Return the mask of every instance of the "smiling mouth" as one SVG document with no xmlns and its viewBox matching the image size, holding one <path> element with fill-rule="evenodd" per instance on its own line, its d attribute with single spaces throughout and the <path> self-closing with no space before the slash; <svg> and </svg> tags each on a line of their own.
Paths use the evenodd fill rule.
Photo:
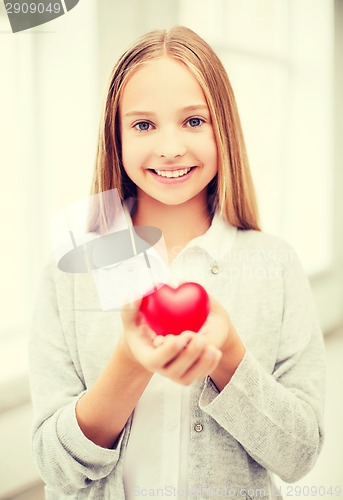
<svg viewBox="0 0 343 500">
<path fill-rule="evenodd" d="M 166 178 L 176 178 L 183 177 L 189 174 L 189 172 L 195 168 L 197 167 L 189 167 L 187 168 L 175 170 L 166 170 L 150 169 L 150 171 L 156 175 Z"/>
</svg>

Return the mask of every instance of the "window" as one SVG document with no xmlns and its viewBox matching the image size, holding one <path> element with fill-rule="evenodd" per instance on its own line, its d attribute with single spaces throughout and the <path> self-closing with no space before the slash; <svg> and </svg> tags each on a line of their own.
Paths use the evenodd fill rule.
<svg viewBox="0 0 343 500">
<path fill-rule="evenodd" d="M 96 32 L 95 7 L 93 3 L 81 2 L 77 8 L 50 23 L 13 35 L 2 3 L 0 13 L 0 53 L 2 72 L 0 83 L 1 130 L 1 172 L 2 184 L 1 203 L 3 243 L 1 249 L 2 272 L 0 286 L 1 306 L 0 337 L 10 340 L 15 338 L 14 333 L 22 333 L 26 338 L 29 328 L 40 271 L 52 254 L 50 238 L 50 222 L 53 215 L 65 205 L 88 195 L 94 165 L 101 98 L 97 89 Z"/>
<path fill-rule="evenodd" d="M 301 0 L 262 0 L 258 2 L 247 0 L 180 0 L 179 5 L 179 22 L 193 29 L 206 39 L 219 55 L 227 70 L 236 96 L 257 193 L 263 230 L 281 236 L 294 246 L 309 274 L 321 272 L 331 265 L 333 253 L 332 227 L 333 143 L 333 3 L 329 0 Z"/>
<path fill-rule="evenodd" d="M 1 164 L 2 190 L 1 197 L 2 231 L 3 236 L 1 252 L 2 269 L 1 290 L 1 315 L 0 334 L 10 334 L 20 329 L 29 316 L 29 308 L 30 304 L 27 300 L 27 286 L 30 275 L 28 263 L 25 258 L 25 252 L 29 252 L 27 237 L 23 230 L 32 213 L 25 190 L 30 191 L 30 186 L 27 182 L 28 177 L 32 174 L 35 161 L 32 151 L 32 123 L 28 123 L 28 117 L 32 112 L 31 88 L 32 60 L 32 41 L 30 37 L 17 37 L 12 34 L 8 20 L 3 10 L 0 14 L 1 37 L 0 42 L 0 57 L 3 72 L 0 85 L 1 115 Z M 35 193 L 32 192 L 31 203 L 34 203 Z"/>
</svg>

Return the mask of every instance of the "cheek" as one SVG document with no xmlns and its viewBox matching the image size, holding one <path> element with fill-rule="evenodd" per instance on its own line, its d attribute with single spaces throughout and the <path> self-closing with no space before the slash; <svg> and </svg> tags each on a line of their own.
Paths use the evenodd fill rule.
<svg viewBox="0 0 343 500">
<path fill-rule="evenodd" d="M 121 135 L 121 153 L 122 159 L 124 166 L 128 163 L 130 148 L 130 144 L 127 137 L 125 133 L 122 132 Z"/>
<path fill-rule="evenodd" d="M 131 141 L 127 141 L 123 140 L 122 145 L 122 157 L 123 165 L 125 170 L 129 175 L 134 173 L 137 168 L 138 163 L 139 159 L 139 155 L 137 153 L 137 148 L 133 147 L 131 143 Z"/>
<path fill-rule="evenodd" d="M 217 171 L 217 160 L 218 156 L 216 143 L 214 138 L 211 134 L 207 139 L 203 138 L 198 141 L 197 148 L 197 153 L 199 157 L 204 163 L 214 171 Z"/>
<path fill-rule="evenodd" d="M 132 138 L 128 137 L 123 134 L 122 139 L 122 156 L 124 168 L 128 170 L 136 169 L 142 166 L 146 160 L 148 156 L 149 152 L 145 141 L 133 140 Z"/>
</svg>

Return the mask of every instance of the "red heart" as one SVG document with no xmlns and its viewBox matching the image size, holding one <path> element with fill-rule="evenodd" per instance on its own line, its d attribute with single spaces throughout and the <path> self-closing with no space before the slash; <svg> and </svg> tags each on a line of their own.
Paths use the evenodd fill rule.
<svg viewBox="0 0 343 500">
<path fill-rule="evenodd" d="M 162 335 L 172 334 L 177 335 L 186 330 L 190 330 L 197 333 L 206 320 L 210 310 L 210 304 L 209 297 L 206 291 L 200 284 L 191 282 L 182 284 L 177 289 L 164 285 L 156 291 L 144 297 L 141 303 L 140 309 L 147 323 L 157 334 Z"/>
</svg>

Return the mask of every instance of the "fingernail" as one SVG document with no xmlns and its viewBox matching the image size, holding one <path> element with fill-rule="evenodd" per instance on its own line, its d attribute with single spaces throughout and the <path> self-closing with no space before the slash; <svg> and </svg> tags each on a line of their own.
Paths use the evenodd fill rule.
<svg viewBox="0 0 343 500">
<path fill-rule="evenodd" d="M 187 339 L 185 339 L 179 338 L 176 343 L 177 347 L 180 349 L 184 348 L 185 347 L 187 343 Z"/>
<path fill-rule="evenodd" d="M 220 358 L 222 353 L 218 350 L 213 348 L 208 348 L 206 352 L 206 354 L 209 358 L 214 359 L 218 359 Z"/>
<path fill-rule="evenodd" d="M 154 346 L 157 347 L 163 344 L 165 340 L 164 337 L 159 335 L 160 336 L 155 337 L 155 339 L 153 341 Z"/>
</svg>

